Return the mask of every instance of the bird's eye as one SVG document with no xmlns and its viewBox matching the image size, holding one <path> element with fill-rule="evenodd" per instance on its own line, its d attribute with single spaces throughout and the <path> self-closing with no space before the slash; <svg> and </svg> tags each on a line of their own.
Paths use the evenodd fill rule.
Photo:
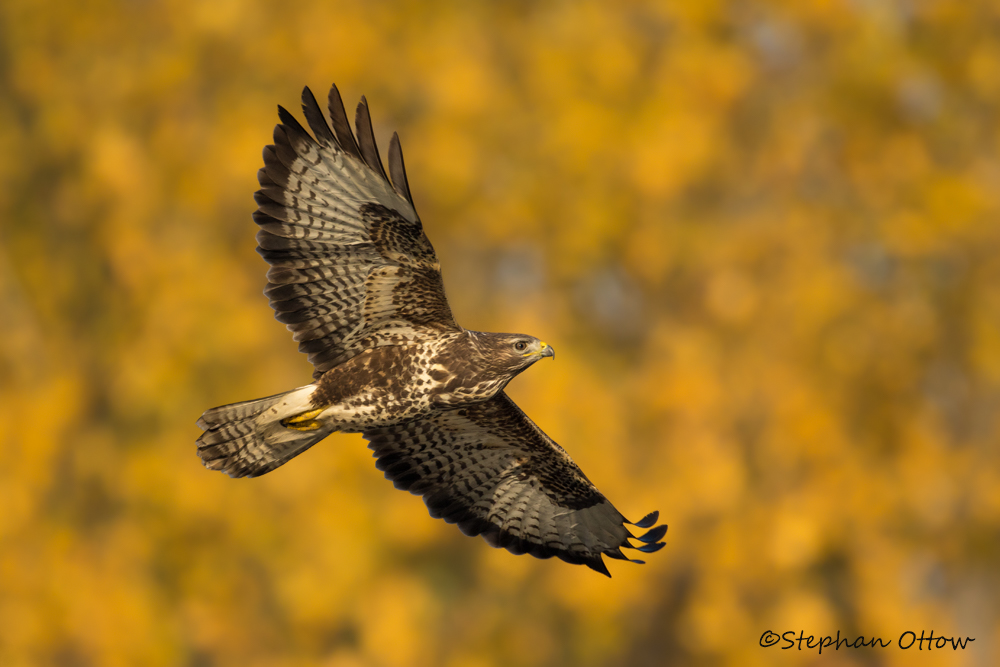
<svg viewBox="0 0 1000 667">
<path fill-rule="evenodd" d="M 514 344 L 515 349 L 518 351 L 523 351 L 525 350 L 527 346 L 526 342 L 523 341 L 519 341 Z"/>
</svg>

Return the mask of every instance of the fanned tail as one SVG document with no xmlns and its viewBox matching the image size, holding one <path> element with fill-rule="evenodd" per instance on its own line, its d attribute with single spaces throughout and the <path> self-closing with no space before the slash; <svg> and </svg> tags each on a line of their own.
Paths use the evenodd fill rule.
<svg viewBox="0 0 1000 667">
<path fill-rule="evenodd" d="M 271 471 L 298 455 L 331 433 L 333 429 L 301 418 L 311 412 L 310 398 L 315 389 L 314 384 L 264 398 L 221 406 L 206 411 L 196 424 L 205 431 L 197 441 L 198 454 L 207 468 L 222 471 L 233 477 L 256 477 Z"/>
</svg>

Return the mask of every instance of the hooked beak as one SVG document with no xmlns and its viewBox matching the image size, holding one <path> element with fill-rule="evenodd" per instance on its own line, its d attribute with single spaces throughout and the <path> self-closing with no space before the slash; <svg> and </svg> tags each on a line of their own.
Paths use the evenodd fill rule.
<svg viewBox="0 0 1000 667">
<path fill-rule="evenodd" d="M 555 355 L 553 347 L 542 341 L 539 353 L 540 357 L 550 357 L 554 358 Z"/>
</svg>

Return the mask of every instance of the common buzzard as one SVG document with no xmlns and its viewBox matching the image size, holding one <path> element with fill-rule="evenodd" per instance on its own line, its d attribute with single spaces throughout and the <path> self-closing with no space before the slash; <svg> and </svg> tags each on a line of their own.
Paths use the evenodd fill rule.
<svg viewBox="0 0 1000 667">
<path fill-rule="evenodd" d="M 313 383 L 278 395 L 209 409 L 199 420 L 198 454 L 207 467 L 236 477 L 255 477 L 274 470 L 335 431 L 361 433 L 374 452 L 377 467 L 399 488 L 422 496 L 432 516 L 456 524 L 467 535 L 482 535 L 490 545 L 541 558 L 556 557 L 610 575 L 601 555 L 627 560 L 622 547 L 652 553 L 664 546 L 665 525 L 654 527 L 658 512 L 630 523 L 601 494 L 559 445 L 544 434 L 503 391 L 514 377 L 542 358 L 555 356 L 552 347 L 529 335 L 474 332 L 457 325 L 446 299 L 438 260 L 413 206 L 397 134 L 390 139 L 387 177 L 376 147 L 367 102 L 363 96 L 356 112 L 357 141 L 351 129 L 337 86 L 328 95 L 332 131 L 311 91 L 305 87 L 301 102 L 312 136 L 281 106 L 273 143 L 263 150 L 264 167 L 258 171 L 257 250 L 270 265 L 266 293 L 279 321 L 285 323 L 315 368 Z M 635 538 L 624 524 L 651 530 Z"/>
</svg>

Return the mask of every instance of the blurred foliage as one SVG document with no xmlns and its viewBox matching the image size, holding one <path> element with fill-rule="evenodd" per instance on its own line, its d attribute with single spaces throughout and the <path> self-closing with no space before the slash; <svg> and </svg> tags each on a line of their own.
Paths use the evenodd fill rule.
<svg viewBox="0 0 1000 667">
<path fill-rule="evenodd" d="M 923 652 L 919 664 L 999 664 L 1000 619 L 1000 5 L 986 0 L 818 0 L 807 2 L 266 2 L 159 0 L 81 3 L 5 0 L 0 6 L 0 654 L 0 665 L 382 666 L 617 665 L 913 664 L 915 650 L 778 651 L 756 644 L 765 629 L 897 638 L 905 629 L 977 637 L 964 653 Z M 612 581 L 580 567 L 510 555 L 428 517 L 422 502 L 381 479 L 360 436 L 337 436 L 264 479 L 235 481 L 203 469 L 195 455 L 196 418 L 207 407 L 280 392 L 308 381 L 310 368 L 261 296 L 266 265 L 255 255 L 252 191 L 278 102 L 293 110 L 303 84 L 323 93 L 335 81 L 349 102 L 368 95 L 381 145 L 398 129 L 418 210 L 440 255 L 454 312 L 469 329 L 530 332 L 553 343 L 560 357 L 516 379 L 510 393 L 630 518 L 657 507 L 671 527 L 667 547 L 643 567 L 612 562 Z"/>
</svg>

